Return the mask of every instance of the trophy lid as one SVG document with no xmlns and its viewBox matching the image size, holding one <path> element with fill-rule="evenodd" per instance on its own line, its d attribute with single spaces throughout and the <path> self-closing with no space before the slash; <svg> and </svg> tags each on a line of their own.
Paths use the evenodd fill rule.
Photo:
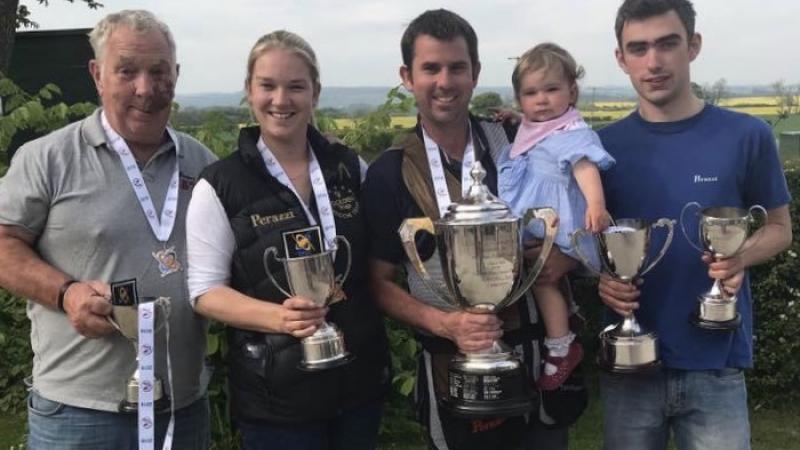
<svg viewBox="0 0 800 450">
<path fill-rule="evenodd" d="M 486 171 L 480 162 L 476 161 L 472 166 L 470 173 L 472 183 L 461 201 L 452 203 L 448 208 L 443 218 L 439 220 L 436 224 L 457 225 L 476 225 L 486 223 L 494 223 L 508 221 L 514 221 L 518 219 L 513 213 L 508 205 L 493 195 L 483 181 L 486 175 Z"/>
</svg>

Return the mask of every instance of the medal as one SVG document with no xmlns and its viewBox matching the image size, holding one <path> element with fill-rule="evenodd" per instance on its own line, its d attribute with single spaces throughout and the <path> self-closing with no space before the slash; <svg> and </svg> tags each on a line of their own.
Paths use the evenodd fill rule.
<svg viewBox="0 0 800 450">
<path fill-rule="evenodd" d="M 158 263 L 158 268 L 162 278 L 172 274 L 181 271 L 182 267 L 178 259 L 178 256 L 174 246 L 165 248 L 152 252 L 152 255 Z"/>
<path fill-rule="evenodd" d="M 175 145 L 176 160 L 160 216 L 154 207 L 153 202 L 140 170 L 127 144 L 122 137 L 112 129 L 104 113 L 102 114 L 102 122 L 108 141 L 108 146 L 118 154 L 144 214 L 156 239 L 162 244 L 162 248 L 151 253 L 158 263 L 161 278 L 181 270 L 181 266 L 174 246 L 166 247 L 175 223 L 178 206 L 179 184 L 179 150 L 177 137 L 170 128 L 165 129 Z"/>
</svg>

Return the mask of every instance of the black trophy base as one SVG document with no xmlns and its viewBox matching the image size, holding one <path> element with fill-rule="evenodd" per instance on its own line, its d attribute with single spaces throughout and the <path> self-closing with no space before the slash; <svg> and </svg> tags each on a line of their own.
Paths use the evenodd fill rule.
<svg viewBox="0 0 800 450">
<path fill-rule="evenodd" d="M 450 395 L 440 400 L 442 408 L 455 417 L 477 419 L 481 418 L 518 416 L 535 410 L 538 406 L 538 395 L 529 389 L 523 375 L 522 369 L 492 374 L 479 374 L 455 370 L 451 367 L 448 375 Z"/>
<path fill-rule="evenodd" d="M 742 320 L 740 313 L 736 313 L 736 315 L 733 319 L 726 321 L 714 321 L 700 318 L 698 311 L 691 314 L 689 319 L 691 323 L 697 327 L 708 330 L 727 331 L 732 331 L 737 329 L 740 327 Z"/>
<path fill-rule="evenodd" d="M 301 361 L 298 365 L 298 369 L 307 372 L 314 372 L 331 369 L 349 364 L 351 362 L 355 359 L 355 355 L 348 353 L 342 357 L 335 359 L 323 362 L 307 363 L 309 362 Z"/>
<path fill-rule="evenodd" d="M 451 414 L 456 417 L 474 419 L 500 417 L 510 417 L 522 415 L 533 411 L 536 407 L 536 403 L 533 398 L 517 398 L 500 401 L 481 401 L 458 399 L 450 397 L 441 400 L 441 406 Z"/>
<path fill-rule="evenodd" d="M 623 365 L 615 364 L 602 358 L 598 358 L 597 361 L 598 366 L 603 370 L 610 373 L 628 375 L 647 375 L 656 372 L 661 369 L 662 365 L 661 360 L 656 360 L 648 363 L 636 365 Z"/>
<path fill-rule="evenodd" d="M 161 414 L 169 412 L 171 407 L 171 403 L 168 396 L 163 396 L 163 397 L 155 401 L 153 406 L 155 414 Z M 122 400 L 119 405 L 119 410 L 121 413 L 134 414 L 138 412 L 138 403 L 126 400 Z"/>
</svg>

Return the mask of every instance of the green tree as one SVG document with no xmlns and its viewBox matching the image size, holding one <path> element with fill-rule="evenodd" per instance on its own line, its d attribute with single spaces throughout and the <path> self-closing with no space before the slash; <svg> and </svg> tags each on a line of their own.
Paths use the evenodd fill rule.
<svg viewBox="0 0 800 450">
<path fill-rule="evenodd" d="M 776 102 L 777 110 L 777 117 L 771 124 L 774 129 L 781 121 L 786 119 L 793 115 L 800 114 L 800 85 L 794 86 L 787 85 L 782 79 L 771 84 Z"/>
<path fill-rule="evenodd" d="M 24 3 L 19 0 L 0 0 L 0 74 L 7 74 L 13 47 L 16 29 L 20 27 L 27 28 L 38 28 L 38 24 L 30 18 L 30 11 Z M 86 3 L 89 8 L 96 9 L 104 5 L 94 0 L 79 0 Z M 34 0 L 37 2 L 46 6 L 49 4 L 49 0 Z M 72 3 L 76 0 L 65 0 Z"/>
<path fill-rule="evenodd" d="M 61 95 L 61 91 L 55 84 L 47 84 L 34 94 L 27 93 L 15 84 L 8 78 L 0 78 L 0 97 L 4 102 L 5 115 L 0 115 L 0 153 L 5 153 L 14 135 L 21 131 L 29 130 L 38 133 L 45 133 L 62 127 L 73 121 L 87 116 L 95 109 L 95 105 L 88 103 L 80 103 L 72 105 L 67 105 L 62 102 L 56 102 L 56 98 Z M 6 168 L 0 164 L 0 175 L 4 174 Z M 8 160 L 4 156 L 1 160 Z"/>
<path fill-rule="evenodd" d="M 473 114 L 480 115 L 488 115 L 491 113 L 490 108 L 497 108 L 503 106 L 504 103 L 500 94 L 493 92 L 485 92 L 474 96 L 470 105 L 470 110 Z"/>
<path fill-rule="evenodd" d="M 700 85 L 694 82 L 691 83 L 694 94 L 699 98 L 703 100 L 708 104 L 717 105 L 724 99 L 728 97 L 730 94 L 727 87 L 727 80 L 724 78 L 720 78 L 712 84 L 708 84 Z"/>
</svg>

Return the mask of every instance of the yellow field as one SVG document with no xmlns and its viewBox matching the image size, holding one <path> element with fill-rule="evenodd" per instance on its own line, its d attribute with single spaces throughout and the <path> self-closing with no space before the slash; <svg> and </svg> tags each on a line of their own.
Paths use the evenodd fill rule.
<svg viewBox="0 0 800 450">
<path fill-rule="evenodd" d="M 775 97 L 759 96 L 741 97 L 724 99 L 720 102 L 720 106 L 755 116 L 773 116 L 777 114 L 776 101 Z M 596 110 L 592 111 L 589 107 L 584 106 L 581 112 L 586 119 L 608 120 L 617 120 L 628 115 L 636 106 L 636 102 L 626 101 L 602 101 L 594 103 Z M 391 127 L 396 128 L 412 128 L 416 121 L 416 116 L 397 116 L 392 118 Z M 334 119 L 339 129 L 353 128 L 354 119 L 344 118 Z"/>
<path fill-rule="evenodd" d="M 396 116 L 392 117 L 391 126 L 393 128 L 412 128 L 416 123 L 416 116 Z M 338 118 L 334 120 L 336 124 L 339 129 L 343 129 L 352 128 L 354 124 L 354 119 L 346 118 Z"/>
</svg>

